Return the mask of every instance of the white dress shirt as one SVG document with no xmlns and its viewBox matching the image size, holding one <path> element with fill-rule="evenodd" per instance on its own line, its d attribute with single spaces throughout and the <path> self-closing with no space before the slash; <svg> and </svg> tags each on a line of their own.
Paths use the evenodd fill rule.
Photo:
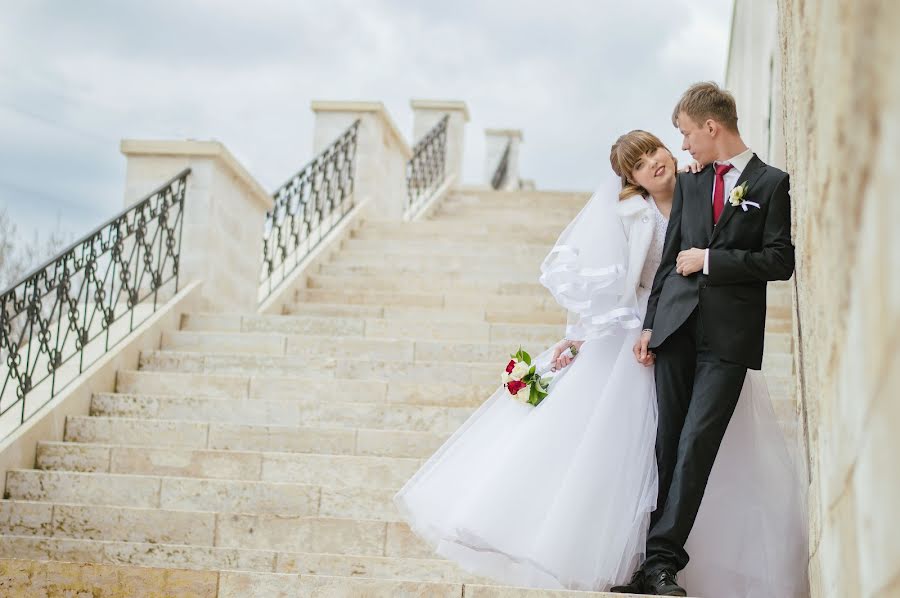
<svg viewBox="0 0 900 598">
<path fill-rule="evenodd" d="M 754 155 L 752 150 L 748 148 L 743 152 L 727 160 L 714 162 L 714 166 L 724 164 L 730 164 L 734 167 L 723 175 L 724 183 L 724 201 L 728 202 L 732 191 L 741 175 Z M 707 247 L 705 254 L 703 270 L 703 274 L 709 275 L 709 250 Z M 710 202 L 714 201 L 715 189 L 715 184 L 714 182 L 713 191 Z"/>
</svg>

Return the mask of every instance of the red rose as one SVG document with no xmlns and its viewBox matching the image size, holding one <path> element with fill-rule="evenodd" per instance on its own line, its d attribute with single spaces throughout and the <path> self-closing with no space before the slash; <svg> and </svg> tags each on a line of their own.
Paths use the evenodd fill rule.
<svg viewBox="0 0 900 598">
<path fill-rule="evenodd" d="M 521 390 L 528 385 L 522 381 L 512 380 L 507 383 L 507 387 L 511 395 L 515 395 Z"/>
<path fill-rule="evenodd" d="M 515 366 L 515 362 L 514 360 L 510 360 L 505 370 L 508 374 L 512 372 Z"/>
</svg>

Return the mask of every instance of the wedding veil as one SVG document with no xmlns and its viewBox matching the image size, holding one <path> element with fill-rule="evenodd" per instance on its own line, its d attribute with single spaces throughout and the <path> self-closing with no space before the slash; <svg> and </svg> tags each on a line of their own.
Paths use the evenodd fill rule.
<svg viewBox="0 0 900 598">
<path fill-rule="evenodd" d="M 565 338 L 572 340 L 592 340 L 612 334 L 618 330 L 636 328 L 642 325 L 634 285 L 626 285 L 629 249 L 625 229 L 616 209 L 619 201 L 618 195 L 621 185 L 618 178 L 610 175 L 592 196 L 587 204 L 561 234 L 553 248 L 542 263 L 540 281 L 551 293 L 559 304 L 569 312 Z"/>
</svg>

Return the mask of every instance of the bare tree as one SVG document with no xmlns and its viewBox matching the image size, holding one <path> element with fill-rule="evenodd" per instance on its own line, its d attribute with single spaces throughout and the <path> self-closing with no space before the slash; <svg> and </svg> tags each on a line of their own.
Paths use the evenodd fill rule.
<svg viewBox="0 0 900 598">
<path fill-rule="evenodd" d="M 58 254 L 68 244 L 67 236 L 59 229 L 59 223 L 43 238 L 36 232 L 30 241 L 23 241 L 18 233 L 17 227 L 5 207 L 0 206 L 0 293 L 5 294 L 19 284 L 31 270 Z M 20 346 L 30 341 L 29 335 L 24 333 L 29 330 L 27 312 L 15 310 L 15 300 L 3 301 L 3 319 L 5 323 L 0 331 L 3 338 L 0 344 L 0 364 L 6 364 L 9 347 Z M 55 320 L 59 315 L 52 315 L 52 305 L 50 301 L 42 303 L 39 307 L 41 317 Z"/>
<path fill-rule="evenodd" d="M 59 253 L 69 243 L 69 237 L 60 230 L 59 223 L 43 239 L 36 231 L 30 241 L 26 241 L 20 238 L 17 227 L 5 207 L 0 206 L 0 292 L 4 292 L 20 281 L 30 270 Z"/>
</svg>

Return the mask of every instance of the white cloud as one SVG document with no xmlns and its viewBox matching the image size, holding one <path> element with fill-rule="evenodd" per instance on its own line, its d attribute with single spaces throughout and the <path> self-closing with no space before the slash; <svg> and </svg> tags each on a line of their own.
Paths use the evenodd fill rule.
<svg viewBox="0 0 900 598">
<path fill-rule="evenodd" d="M 465 179 L 480 180 L 484 127 L 513 127 L 524 129 L 523 173 L 545 188 L 589 189 L 608 168 L 608 145 L 621 133 L 637 127 L 654 131 L 677 150 L 679 140 L 667 117 L 682 88 L 697 80 L 723 78 L 731 2 L 724 0 L 647 0 L 625 4 L 610 1 L 558 0 L 552 3 L 505 0 L 441 2 L 325 0 L 294 2 L 287 0 L 193 0 L 135 3 L 95 0 L 77 3 L 0 1 L 0 160 L 0 198 L 24 224 L 59 213 L 78 234 L 120 208 L 125 165 L 116 147 L 121 137 L 215 138 L 224 142 L 267 187 L 274 187 L 310 159 L 313 118 L 308 106 L 311 99 L 371 99 L 384 101 L 404 132 L 412 130 L 409 99 L 427 97 L 466 100 L 473 117 L 467 132 Z"/>
</svg>

